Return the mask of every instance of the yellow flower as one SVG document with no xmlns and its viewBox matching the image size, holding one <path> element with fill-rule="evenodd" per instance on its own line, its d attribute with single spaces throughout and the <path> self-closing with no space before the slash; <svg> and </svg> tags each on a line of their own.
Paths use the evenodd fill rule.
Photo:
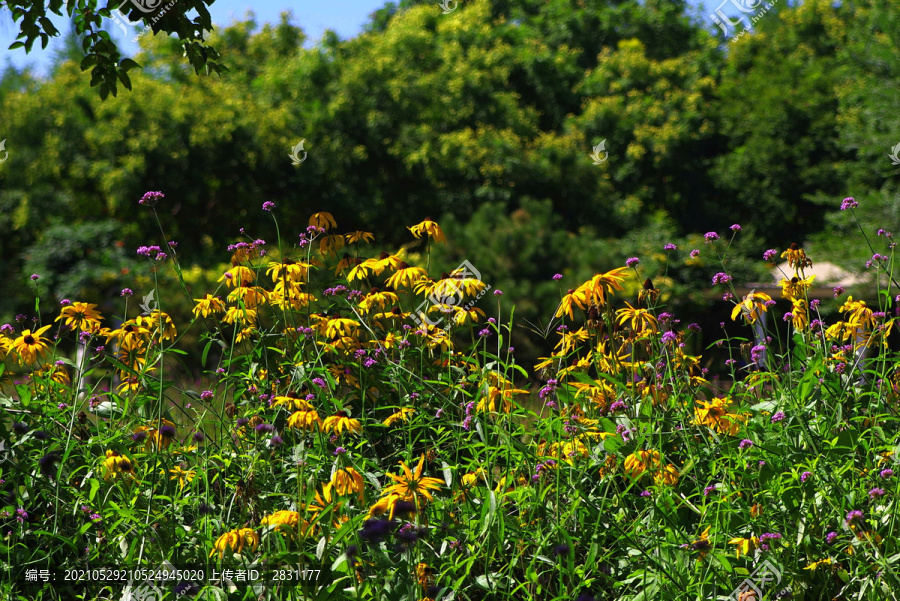
<svg viewBox="0 0 900 601">
<path fill-rule="evenodd" d="M 286 405 L 289 410 L 298 411 L 309 411 L 313 409 L 312 405 L 304 398 L 302 398 L 294 392 L 290 392 L 283 396 L 276 396 L 273 405 L 274 406 Z"/>
<path fill-rule="evenodd" d="M 347 318 L 336 318 L 327 320 L 325 327 L 326 336 L 330 338 L 347 337 L 356 338 L 358 334 L 359 322 L 355 320 Z"/>
<path fill-rule="evenodd" d="M 813 263 L 807 257 L 803 249 L 800 248 L 796 243 L 792 243 L 788 249 L 781 254 L 781 258 L 787 258 L 790 266 L 795 269 L 795 273 L 799 274 L 799 272 L 807 267 L 812 267 Z"/>
<path fill-rule="evenodd" d="M 48 342 L 41 337 L 51 326 L 47 325 L 33 332 L 28 329 L 24 330 L 20 336 L 13 341 L 12 346 L 14 350 L 18 353 L 20 364 L 27 365 L 33 363 L 37 360 L 38 356 L 43 357 L 48 352 Z"/>
<path fill-rule="evenodd" d="M 416 575 L 419 585 L 426 588 L 434 583 L 434 570 L 425 563 L 418 563 L 416 567 Z"/>
<path fill-rule="evenodd" d="M 782 278 L 780 284 L 782 288 L 782 296 L 789 300 L 804 299 L 816 276 L 812 275 L 804 279 L 801 279 L 795 276 L 790 279 Z"/>
<path fill-rule="evenodd" d="M 633 453 L 625 460 L 624 468 L 626 472 L 631 478 L 636 479 L 643 475 L 646 470 L 655 468 L 660 465 L 660 453 L 654 450 L 650 451 L 641 450 Z"/>
<path fill-rule="evenodd" d="M 188 483 L 192 481 L 196 472 L 193 470 L 185 470 L 180 465 L 168 470 L 172 475 L 169 480 L 178 480 L 179 486 L 182 490 L 186 482 Z"/>
<path fill-rule="evenodd" d="M 809 322 L 807 306 L 806 300 L 800 299 L 794 299 L 792 302 L 792 308 L 791 312 L 793 316 L 792 323 L 797 330 L 803 330 L 807 328 Z"/>
<path fill-rule="evenodd" d="M 314 226 L 318 228 L 324 228 L 326 231 L 336 226 L 336 221 L 330 212 L 319 212 L 314 214 L 310 217 L 309 224 L 310 226 Z"/>
<path fill-rule="evenodd" d="M 875 320 L 873 316 L 873 311 L 869 309 L 864 301 L 853 301 L 852 296 L 849 296 L 846 302 L 840 309 L 841 312 L 850 313 L 850 321 L 853 326 L 860 327 L 865 327 L 871 330 L 875 325 Z"/>
<path fill-rule="evenodd" d="M 234 324 L 239 321 L 243 324 L 255 324 L 257 317 L 257 311 L 249 308 L 234 307 L 230 307 L 221 321 L 228 324 Z"/>
<path fill-rule="evenodd" d="M 173 321 L 169 315 L 158 310 L 154 310 L 148 315 L 142 315 L 137 317 L 135 321 L 138 326 L 156 334 L 161 338 L 167 340 L 174 340 L 177 335 L 177 331 Z"/>
<path fill-rule="evenodd" d="M 577 306 L 582 309 L 586 309 L 588 305 L 587 294 L 587 290 L 581 287 L 575 290 L 570 289 L 567 294 L 563 296 L 554 317 L 560 317 L 564 315 L 568 316 L 570 320 L 574 320 L 573 305 Z"/>
<path fill-rule="evenodd" d="M 256 274 L 249 268 L 245 266 L 236 265 L 224 273 L 217 281 L 218 282 L 224 281 L 228 287 L 234 287 L 252 284 L 256 278 Z"/>
<path fill-rule="evenodd" d="M 657 486 L 667 485 L 670 486 L 677 484 L 680 474 L 675 466 L 671 464 L 667 464 L 664 468 L 660 469 L 654 471 L 653 476 L 654 481 Z"/>
<path fill-rule="evenodd" d="M 316 427 L 322 430 L 323 424 L 316 410 L 299 410 L 292 414 L 287 421 L 287 425 L 292 428 L 297 429 L 313 430 Z"/>
<path fill-rule="evenodd" d="M 816 570 L 819 565 L 828 565 L 832 563 L 832 560 L 829 558 L 825 558 L 814 562 L 802 569 L 807 570 Z"/>
<path fill-rule="evenodd" d="M 446 240 L 445 236 L 439 225 L 435 222 L 427 218 L 425 220 L 414 226 L 408 228 L 417 239 L 422 237 L 423 235 L 427 235 L 434 239 L 438 243 L 444 243 Z"/>
<path fill-rule="evenodd" d="M 140 347 L 143 343 L 145 338 L 149 337 L 150 331 L 145 327 L 134 321 L 126 321 L 118 329 L 114 330 L 104 329 L 102 333 L 107 337 L 107 342 L 114 339 L 118 340 L 120 345 L 124 349 L 134 349 Z"/>
<path fill-rule="evenodd" d="M 348 243 L 351 244 L 358 242 L 361 240 L 365 242 L 370 242 L 374 241 L 374 236 L 371 232 L 356 231 L 351 233 L 345 234 Z"/>
<path fill-rule="evenodd" d="M 759 547 L 760 541 L 756 536 L 751 538 L 735 538 L 729 541 L 729 544 L 733 544 L 737 545 L 736 550 L 736 557 L 740 557 L 741 554 L 748 555 Z"/>
<path fill-rule="evenodd" d="M 114 478 L 121 474 L 134 475 L 134 465 L 127 457 L 120 455 L 117 451 L 111 450 L 107 450 L 104 462 L 104 478 L 109 479 Z"/>
<path fill-rule="evenodd" d="M 425 270 L 419 267 L 410 266 L 405 262 L 401 262 L 398 266 L 397 271 L 387 280 L 386 285 L 396 289 L 405 286 L 412 286 L 418 281 L 426 276 Z"/>
<path fill-rule="evenodd" d="M 695 409 L 695 423 L 699 425 L 705 425 L 721 433 L 733 436 L 737 434 L 740 428 L 740 423 L 746 419 L 746 416 L 727 412 L 728 408 L 729 400 L 720 398 L 714 398 L 712 402 L 697 400 L 701 407 Z"/>
<path fill-rule="evenodd" d="M 72 328 L 82 331 L 93 331 L 100 326 L 100 322 L 103 318 L 96 310 L 97 305 L 88 303 L 79 302 L 75 302 L 63 308 L 55 321 L 65 319 L 64 323 Z"/>
<path fill-rule="evenodd" d="M 345 242 L 343 235 L 335 234 L 337 235 L 329 235 L 321 238 L 319 244 L 319 249 L 321 253 L 336 256 L 338 251 L 343 247 Z"/>
<path fill-rule="evenodd" d="M 325 431 L 333 431 L 339 435 L 345 429 L 351 433 L 361 433 L 362 428 L 359 420 L 350 418 L 346 412 L 342 410 L 325 419 L 324 426 Z"/>
<path fill-rule="evenodd" d="M 391 493 L 384 496 L 375 503 L 370 509 L 367 515 L 370 518 L 389 512 L 389 519 L 393 521 L 397 503 L 403 500 L 403 495 L 395 493 Z"/>
<path fill-rule="evenodd" d="M 336 470 L 331 479 L 331 483 L 335 491 L 339 495 L 346 495 L 357 492 L 360 504 L 363 502 L 364 492 L 364 484 L 363 477 L 358 471 L 351 467 Z"/>
<path fill-rule="evenodd" d="M 386 474 L 388 477 L 394 480 L 395 484 L 384 488 L 383 493 L 386 494 L 396 493 L 405 499 L 414 499 L 418 508 L 419 506 L 419 496 L 420 494 L 429 500 L 433 499 L 429 489 L 434 490 L 439 489 L 443 481 L 437 478 L 423 477 L 422 473 L 425 459 L 424 453 L 413 473 L 403 461 L 399 462 L 403 470 L 403 475 Z"/>
<path fill-rule="evenodd" d="M 266 270 L 266 274 L 271 276 L 273 283 L 283 279 L 287 279 L 293 282 L 302 282 L 307 274 L 311 264 L 303 262 L 297 262 L 286 258 L 284 261 L 280 262 L 273 261 L 269 263 Z"/>
<path fill-rule="evenodd" d="M 243 550 L 245 546 L 249 546 L 253 552 L 256 550 L 259 543 L 259 536 L 252 528 L 242 528 L 227 532 L 219 537 L 214 543 L 214 547 L 209 556 L 212 557 L 218 550 L 220 559 L 222 559 L 227 548 L 238 554 Z"/>
<path fill-rule="evenodd" d="M 299 513 L 295 511 L 285 510 L 280 510 L 264 517 L 261 521 L 261 525 L 266 526 L 274 526 L 274 529 L 285 534 L 293 534 L 297 532 L 299 525 L 299 531 L 301 535 L 305 534 L 309 526 L 309 522 L 301 518 Z"/>
<path fill-rule="evenodd" d="M 622 325 L 630 321 L 631 330 L 636 334 L 641 332 L 645 329 L 649 329 L 653 332 L 657 332 L 657 321 L 655 316 L 647 309 L 636 309 L 626 302 L 627 308 L 617 310 L 618 319 L 618 323 Z"/>
<path fill-rule="evenodd" d="M 709 552 L 711 548 L 708 535 L 711 528 L 708 525 L 699 538 L 688 545 L 682 545 L 682 547 L 689 547 L 694 550 L 699 552 L 698 561 L 703 559 Z"/>
<path fill-rule="evenodd" d="M 205 318 L 211 314 L 215 314 L 224 312 L 226 308 L 224 302 L 211 294 L 207 294 L 203 299 L 192 299 L 198 303 L 193 309 L 193 314 L 195 318 L 199 317 L 201 315 Z"/>
<path fill-rule="evenodd" d="M 767 311 L 766 303 L 772 300 L 770 296 L 764 293 L 757 293 L 754 291 L 744 297 L 742 303 L 737 304 L 733 310 L 731 316 L 732 320 L 735 321 L 738 315 L 742 314 L 745 320 L 752 323 L 756 321 L 761 315 L 761 313 Z"/>
<path fill-rule="evenodd" d="M 401 421 L 405 422 L 408 420 L 408 416 L 414 413 L 416 409 L 410 408 L 401 408 L 399 411 L 394 413 L 387 418 L 383 422 L 385 426 L 391 426 L 396 423 Z"/>
</svg>

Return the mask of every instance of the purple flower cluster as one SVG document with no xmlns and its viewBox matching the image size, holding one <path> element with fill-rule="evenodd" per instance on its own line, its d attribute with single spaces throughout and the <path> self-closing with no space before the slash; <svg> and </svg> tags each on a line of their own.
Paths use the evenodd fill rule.
<svg viewBox="0 0 900 601">
<path fill-rule="evenodd" d="M 138 255 L 145 256 L 149 258 L 155 254 L 155 261 L 162 261 L 167 258 L 167 254 L 161 251 L 160 247 L 156 245 L 151 246 L 143 246 L 139 247 L 136 251 Z"/>
<path fill-rule="evenodd" d="M 848 197 L 843 199 L 840 210 L 847 210 L 858 206 L 858 202 L 852 197 Z"/>
<path fill-rule="evenodd" d="M 712 285 L 721 284 L 725 284 L 732 281 L 733 277 L 723 272 L 719 272 L 714 275 L 712 279 Z"/>
<path fill-rule="evenodd" d="M 766 351 L 766 345 L 757 345 L 751 348 L 751 359 L 754 363 L 759 364 L 762 360 Z"/>
<path fill-rule="evenodd" d="M 633 267 L 640 263 L 640 259 L 636 257 L 630 257 L 632 258 L 628 258 L 625 262 L 627 267 Z"/>
<path fill-rule="evenodd" d="M 771 261 L 775 259 L 777 256 L 777 251 L 774 249 L 769 249 L 765 251 L 763 255 L 763 259 L 767 261 Z"/>
<path fill-rule="evenodd" d="M 677 249 L 677 247 L 676 245 L 671 243 L 667 243 L 664 247 L 664 250 L 667 251 L 671 250 L 673 251 Z"/>
<path fill-rule="evenodd" d="M 165 196 L 162 192 L 156 191 L 147 191 L 142 197 L 139 201 L 138 201 L 140 205 L 150 206 L 154 206 Z"/>
<path fill-rule="evenodd" d="M 707 244 L 708 244 L 715 241 L 719 239 L 719 235 L 715 232 L 706 232 L 708 233 L 704 234 L 704 238 Z"/>
<path fill-rule="evenodd" d="M 262 208 L 264 211 L 271 211 L 276 207 L 275 203 L 270 201 L 267 201 L 263 203 Z"/>
<path fill-rule="evenodd" d="M 744 450 L 754 445 L 753 441 L 749 439 L 743 439 L 739 444 L 739 448 L 740 450 Z"/>
<path fill-rule="evenodd" d="M 538 463 L 535 468 L 535 474 L 531 477 L 532 482 L 536 482 L 540 480 L 542 473 L 551 468 L 557 463 L 552 459 L 548 459 L 545 463 Z"/>
</svg>

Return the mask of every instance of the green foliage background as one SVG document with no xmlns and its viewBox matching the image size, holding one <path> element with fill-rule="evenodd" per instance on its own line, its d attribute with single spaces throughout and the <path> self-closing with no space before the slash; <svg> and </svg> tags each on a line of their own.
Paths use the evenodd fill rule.
<svg viewBox="0 0 900 601">
<path fill-rule="evenodd" d="M 868 235 L 897 223 L 897 190 L 888 150 L 900 140 L 895 92 L 900 24 L 896 0 L 779 2 L 756 23 L 753 34 L 726 41 L 681 0 L 465 2 L 447 16 L 433 3 L 404 1 L 375 12 L 362 35 L 346 41 L 329 32 L 315 47 L 303 48 L 307 36 L 284 15 L 281 24 L 259 26 L 251 20 L 218 29 L 211 41 L 229 72 L 200 78 L 186 62 L 176 37 L 142 36 L 141 69 L 129 72 L 135 89 L 101 101 L 79 68 L 83 55 L 77 42 L 70 43 L 47 80 L 7 67 L 0 82 L 0 113 L 10 159 L 0 166 L 0 279 L 10 284 L 0 300 L 2 322 L 33 309 L 32 291 L 21 278 L 39 272 L 46 301 L 87 299 L 99 285 L 138 286 L 147 273 L 127 267 L 136 246 L 159 242 L 145 237 L 155 226 L 136 201 L 147 189 L 166 192 L 161 211 L 185 266 L 221 263 L 227 245 L 263 230 L 262 201 L 275 201 L 288 224 L 301 230 L 311 212 L 331 211 L 342 229 L 375 232 L 373 255 L 409 241 L 397 234 L 428 215 L 446 226 L 452 243 L 435 258 L 447 271 L 466 258 L 479 267 L 486 281 L 518 301 L 517 315 L 532 322 L 553 312 L 561 291 L 550 278 L 557 272 L 585 277 L 638 255 L 644 268 L 665 280 L 671 302 L 689 315 L 702 313 L 710 301 L 698 291 L 721 266 L 683 263 L 698 234 L 740 223 L 744 229 L 728 269 L 736 278 L 759 281 L 759 256 L 767 248 L 805 242 L 810 255 L 859 270 L 872 251 L 850 240 L 834 217 L 843 196 L 855 195 Z M 297 168 L 285 155 L 302 138 L 309 157 Z M 604 139 L 610 159 L 594 166 L 588 153 Z M 679 245 L 678 255 L 662 253 L 667 241 Z"/>
</svg>

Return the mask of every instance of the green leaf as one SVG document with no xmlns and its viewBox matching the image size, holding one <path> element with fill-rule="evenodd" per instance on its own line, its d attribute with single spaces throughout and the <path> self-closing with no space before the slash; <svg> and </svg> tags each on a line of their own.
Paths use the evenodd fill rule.
<svg viewBox="0 0 900 601">
<path fill-rule="evenodd" d="M 126 58 L 119 62 L 119 67 L 126 72 L 127 72 L 134 68 L 142 68 L 140 64 L 130 58 Z"/>
</svg>

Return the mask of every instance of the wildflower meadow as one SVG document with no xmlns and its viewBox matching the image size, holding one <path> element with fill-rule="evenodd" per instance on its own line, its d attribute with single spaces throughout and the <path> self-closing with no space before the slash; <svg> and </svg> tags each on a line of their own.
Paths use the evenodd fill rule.
<svg viewBox="0 0 900 601">
<path fill-rule="evenodd" d="M 431 268 L 431 252 L 449 241 L 438 223 L 429 219 L 407 227 L 408 245 L 382 250 L 378 232 L 342 230 L 340 213 L 315 212 L 306 224 L 280 222 L 276 202 L 254 209 L 269 216 L 269 230 L 234 240 L 222 257 L 230 262 L 207 291 L 186 284 L 186 263 L 157 211 L 177 194 L 149 191 L 138 201 L 146 245 L 136 249 L 146 289 L 123 289 L 111 298 L 112 312 L 73 297 L 48 306 L 39 273 L 3 285 L 33 286 L 35 311 L 0 327 L 0 358 L 5 358 L 0 396 L 0 595 L 13 600 L 313 599 L 408 600 L 640 600 L 897 599 L 900 583 L 896 497 L 900 480 L 900 369 L 893 340 L 900 289 L 892 277 L 895 245 L 891 233 L 859 231 L 873 252 L 870 302 L 835 288 L 839 311 L 825 318 L 810 271 L 816 260 L 790 239 L 758 260 L 787 260 L 779 295 L 736 290 L 728 250 L 742 234 L 739 224 L 705 233 L 697 250 L 666 244 L 662 272 L 646 272 L 640 256 L 582 282 L 555 274 L 559 304 L 546 321 L 547 356 L 523 365 L 511 343 L 518 317 L 498 302 L 504 293 L 470 261 L 445 274 Z M 682 322 L 663 283 L 669 270 L 699 257 L 718 268 L 710 286 L 729 303 L 719 334 Z M 176 324 L 167 306 L 189 302 L 192 317 Z M 183 365 L 189 356 L 198 356 L 203 373 L 190 379 Z M 840 217 L 855 224 L 857 201 L 847 198 Z M 722 358 L 706 368 L 706 353 Z"/>
</svg>

